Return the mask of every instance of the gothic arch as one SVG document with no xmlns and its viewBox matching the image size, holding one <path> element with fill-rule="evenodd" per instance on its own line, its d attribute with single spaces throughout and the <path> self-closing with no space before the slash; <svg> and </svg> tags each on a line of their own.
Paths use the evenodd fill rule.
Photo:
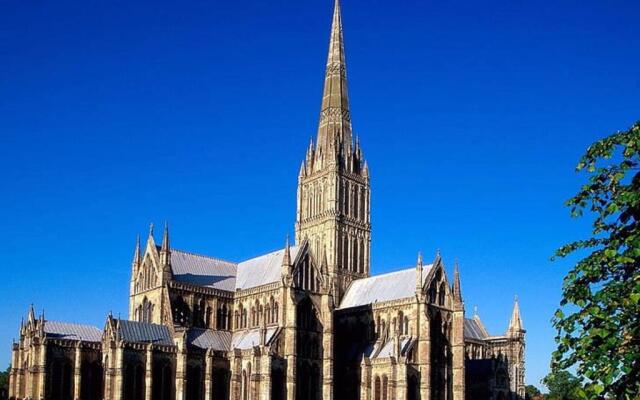
<svg viewBox="0 0 640 400">
<path fill-rule="evenodd" d="M 191 318 L 191 311 L 188 305 L 184 300 L 182 296 L 178 296 L 174 301 L 173 310 L 173 318 L 175 323 L 185 326 L 188 324 Z"/>
<path fill-rule="evenodd" d="M 195 364 L 191 364 L 187 366 L 186 400 L 203 400 L 203 382 L 204 384 L 202 369 L 201 365 Z"/>
<path fill-rule="evenodd" d="M 141 362 L 131 362 L 126 365 L 124 379 L 124 386 L 123 395 L 124 400 L 144 400 L 145 396 L 145 369 Z"/>
<path fill-rule="evenodd" d="M 54 359 L 51 364 L 50 367 L 51 374 L 48 375 L 48 384 L 49 388 L 48 392 L 51 396 L 51 400 L 72 400 L 73 392 L 73 371 L 71 361 L 66 357 Z M 23 384 L 26 384 L 25 380 L 23 380 Z M 26 390 L 26 385 L 22 388 Z"/>
<path fill-rule="evenodd" d="M 102 399 L 103 385 L 103 369 L 101 363 L 98 361 L 91 362 L 85 361 L 81 364 L 81 399 L 86 400 L 98 400 Z"/>
<path fill-rule="evenodd" d="M 173 376 L 171 364 L 168 360 L 162 359 L 160 360 L 156 360 L 152 365 L 152 375 L 153 379 L 152 392 L 152 400 L 172 400 L 172 390 Z"/>
</svg>

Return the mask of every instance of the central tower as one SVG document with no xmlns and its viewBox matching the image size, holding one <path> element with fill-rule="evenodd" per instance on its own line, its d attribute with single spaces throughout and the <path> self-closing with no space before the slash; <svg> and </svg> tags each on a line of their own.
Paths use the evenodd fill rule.
<svg viewBox="0 0 640 400">
<path fill-rule="evenodd" d="M 351 280 L 370 276 L 370 181 L 368 168 L 358 141 L 353 141 L 348 95 L 340 3 L 336 0 L 333 16 L 321 109 L 316 142 L 311 142 L 299 173 L 297 196 L 296 243 L 308 240 L 315 258 L 330 276 L 337 302 L 341 297 Z"/>
</svg>

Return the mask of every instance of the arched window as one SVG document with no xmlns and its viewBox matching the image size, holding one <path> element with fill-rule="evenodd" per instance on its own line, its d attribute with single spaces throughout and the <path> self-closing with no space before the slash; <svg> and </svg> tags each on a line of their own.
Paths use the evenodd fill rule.
<svg viewBox="0 0 640 400">
<path fill-rule="evenodd" d="M 381 395 L 381 383 L 380 378 L 379 376 L 375 376 L 374 383 L 374 400 L 382 400 Z"/>
<path fill-rule="evenodd" d="M 174 302 L 173 312 L 174 322 L 181 325 L 185 326 L 189 321 L 191 316 L 189 307 L 180 295 Z"/>
<path fill-rule="evenodd" d="M 437 283 L 433 280 L 428 290 L 428 302 L 434 304 L 436 304 L 437 294 Z"/>
<path fill-rule="evenodd" d="M 248 400 L 248 382 L 247 371 L 243 369 L 242 373 L 242 377 L 241 390 L 242 400 Z"/>
<path fill-rule="evenodd" d="M 404 333 L 405 335 L 409 335 L 410 334 L 409 323 L 409 319 L 406 315 L 404 318 Z"/>
<path fill-rule="evenodd" d="M 384 375 L 382 379 L 382 399 L 380 400 L 387 400 L 388 398 L 388 379 L 386 375 Z"/>
<path fill-rule="evenodd" d="M 446 286 L 444 282 L 442 282 L 440 286 L 439 293 L 438 304 L 442 306 L 445 305 Z"/>
<path fill-rule="evenodd" d="M 277 302 L 275 302 L 274 307 L 274 322 L 278 323 L 279 321 L 279 306 Z"/>
</svg>

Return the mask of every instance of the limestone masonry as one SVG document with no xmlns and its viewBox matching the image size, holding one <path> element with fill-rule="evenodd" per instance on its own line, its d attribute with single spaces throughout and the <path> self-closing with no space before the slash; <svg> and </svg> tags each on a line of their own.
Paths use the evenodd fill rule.
<svg viewBox="0 0 640 400">
<path fill-rule="evenodd" d="M 160 245 L 156 244 L 152 228 L 143 247 L 138 239 L 132 263 L 128 320 L 107 316 L 104 328 L 47 320 L 30 309 L 26 321 L 21 324 L 19 342 L 13 344 L 9 396 L 16 399 L 149 400 L 257 400 L 261 399 L 438 400 L 524 399 L 525 337 L 517 300 L 506 333 L 490 336 L 477 315 L 466 319 L 458 267 L 450 280 L 438 253 L 430 263 L 418 256 L 415 267 L 377 276 L 370 275 L 370 174 L 360 143 L 352 138 L 340 4 L 335 3 L 317 139 L 309 145 L 298 175 L 295 245 L 287 243 L 282 250 L 237 263 L 172 248 L 167 225 Z"/>
</svg>

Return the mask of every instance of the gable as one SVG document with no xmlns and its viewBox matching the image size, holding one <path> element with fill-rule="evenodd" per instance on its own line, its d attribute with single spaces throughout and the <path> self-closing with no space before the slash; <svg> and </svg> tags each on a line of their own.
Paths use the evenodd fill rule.
<svg viewBox="0 0 640 400">
<path fill-rule="evenodd" d="M 201 286 L 228 291 L 234 291 L 236 286 L 237 265 L 231 262 L 218 259 L 177 250 L 171 250 L 171 264 L 174 280 L 181 282 Z"/>
<path fill-rule="evenodd" d="M 408 298 L 415 296 L 416 290 L 416 267 L 412 268 L 353 281 L 347 290 L 338 309 L 343 309 L 362 306 L 371 304 Z M 422 274 L 424 282 L 432 265 L 424 265 Z"/>
</svg>

